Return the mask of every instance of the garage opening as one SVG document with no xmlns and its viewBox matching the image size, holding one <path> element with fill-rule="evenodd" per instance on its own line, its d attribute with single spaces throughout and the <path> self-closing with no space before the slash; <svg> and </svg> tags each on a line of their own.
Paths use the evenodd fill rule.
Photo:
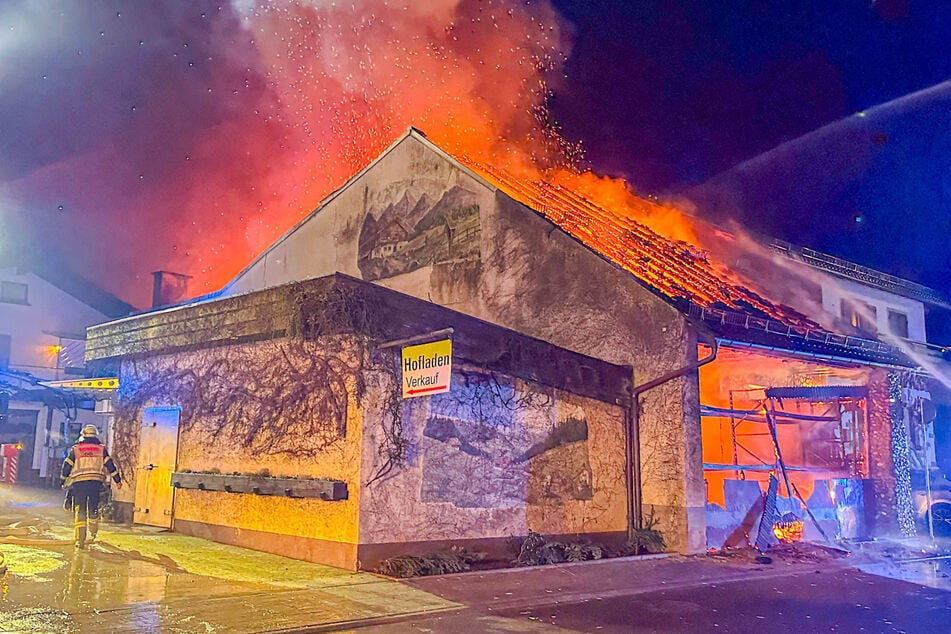
<svg viewBox="0 0 951 634">
<path fill-rule="evenodd" d="M 866 505 L 869 486 L 869 382 L 872 369 L 860 366 L 814 362 L 789 356 L 725 348 L 714 362 L 700 369 L 701 420 L 708 548 L 738 547 L 755 542 L 767 500 L 770 480 L 774 477 L 775 503 L 771 540 L 822 540 L 836 538 L 854 539 L 867 536 Z"/>
</svg>

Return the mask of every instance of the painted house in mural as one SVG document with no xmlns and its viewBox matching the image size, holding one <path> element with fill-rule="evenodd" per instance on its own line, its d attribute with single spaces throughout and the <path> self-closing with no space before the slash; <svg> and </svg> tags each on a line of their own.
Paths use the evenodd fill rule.
<svg viewBox="0 0 951 634">
<path fill-rule="evenodd" d="M 298 555 L 325 562 L 324 543 L 353 545 L 338 563 L 354 566 L 363 545 L 385 543 L 419 550 L 454 541 L 499 540 L 532 530 L 544 533 L 616 533 L 650 515 L 672 549 L 689 553 L 744 540 L 757 519 L 770 473 L 777 473 L 776 444 L 786 467 L 778 507 L 801 521 L 805 501 L 827 536 L 851 537 L 914 530 L 908 483 L 908 418 L 915 405 L 916 366 L 902 352 L 840 319 L 827 328 L 783 304 L 747 289 L 706 253 L 686 243 L 665 239 L 636 221 L 600 207 L 572 191 L 542 182 L 524 182 L 496 168 L 462 163 L 412 129 L 253 262 L 213 299 L 90 328 L 89 361 L 119 363 L 123 385 L 119 421 L 148 466 L 150 448 L 164 447 L 167 467 L 155 487 L 169 499 L 162 513 L 175 528 L 255 545 L 313 539 Z M 313 279 L 339 273 L 453 310 L 443 325 L 472 317 L 587 358 L 591 367 L 625 367 L 632 400 L 614 399 L 613 420 L 597 443 L 585 441 L 593 426 L 579 415 L 560 414 L 539 423 L 561 451 L 582 443 L 585 460 L 574 455 L 557 464 L 524 458 L 553 443 L 523 420 L 502 441 L 474 408 L 446 411 L 439 396 L 394 404 L 404 421 L 405 460 L 394 461 L 383 486 L 373 480 L 379 464 L 368 464 L 369 454 L 386 455 L 379 441 L 363 442 L 360 473 L 344 457 L 354 433 L 372 439 L 387 426 L 364 415 L 359 424 L 346 418 L 347 443 L 335 440 L 296 455 L 273 425 L 273 416 L 255 416 L 257 400 L 242 409 L 240 417 L 260 420 L 237 436 L 221 427 L 230 401 L 217 399 L 210 388 L 264 393 L 283 402 L 279 386 L 265 387 L 252 376 L 225 380 L 187 371 L 175 342 L 152 347 L 151 338 L 195 329 L 199 312 L 236 301 L 267 311 L 267 297 Z M 168 474 L 191 464 L 224 472 L 247 470 L 239 458 L 199 459 L 212 446 L 252 447 L 270 437 L 284 457 L 267 467 L 273 475 L 311 474 L 346 483 L 348 498 L 299 522 L 284 522 L 285 514 L 305 513 L 302 500 L 274 500 L 235 491 L 242 512 L 215 516 L 212 491 L 169 492 Z M 373 526 L 361 505 L 379 494 L 394 508 L 441 508 L 439 522 L 429 516 L 415 528 Z M 284 357 L 256 356 L 271 332 L 294 339 L 288 326 L 264 328 L 249 337 L 242 368 L 270 368 Z M 156 398 L 138 378 L 185 371 L 189 388 Z M 206 436 L 148 439 L 163 423 L 154 417 L 174 418 L 177 428 L 219 430 Z M 525 478 L 543 481 L 561 502 L 557 514 L 537 511 L 538 492 L 524 486 Z M 590 524 L 587 514 L 585 496 L 610 504 L 603 523 Z M 141 515 L 148 486 L 139 480 L 125 501 Z M 528 361 L 507 367 L 510 385 L 535 371 Z M 434 441 L 453 448 L 452 457 L 424 460 Z M 290 366 L 284 376 L 301 377 L 315 348 Z M 499 520 L 470 523 L 473 507 Z M 359 383 L 343 383 L 349 404 Z M 322 525 L 320 537 L 308 532 L 315 521 Z"/>
</svg>

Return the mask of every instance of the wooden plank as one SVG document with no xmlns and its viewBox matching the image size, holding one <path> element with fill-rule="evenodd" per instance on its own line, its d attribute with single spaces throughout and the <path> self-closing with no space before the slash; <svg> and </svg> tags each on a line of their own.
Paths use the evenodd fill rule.
<svg viewBox="0 0 951 634">
<path fill-rule="evenodd" d="M 258 475 L 246 475 L 182 472 L 176 472 L 171 475 L 171 483 L 173 487 L 186 489 L 303 498 L 317 498 L 329 501 L 347 500 L 348 496 L 347 484 L 342 481 L 326 479 L 307 479 L 274 477 Z"/>
</svg>

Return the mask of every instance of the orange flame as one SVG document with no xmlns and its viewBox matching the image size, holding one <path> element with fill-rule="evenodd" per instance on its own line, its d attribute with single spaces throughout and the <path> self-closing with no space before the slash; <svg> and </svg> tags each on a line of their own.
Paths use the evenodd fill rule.
<svg viewBox="0 0 951 634">
<path fill-rule="evenodd" d="M 677 209 L 638 198 L 627 182 L 577 169 L 582 150 L 559 134 L 545 110 L 570 44 L 549 2 L 515 3 L 504 0 L 434 0 L 427 2 L 355 0 L 333 3 L 299 0 L 236 3 L 237 17 L 225 7 L 207 34 L 222 48 L 201 92 L 214 103 L 214 121 L 182 138 L 164 139 L 173 132 L 161 110 L 140 109 L 134 147 L 105 147 L 38 171 L 17 185 L 35 192 L 62 190 L 64 182 L 72 182 L 76 199 L 85 199 L 86 214 L 81 220 L 57 216 L 50 224 L 64 240 L 95 239 L 99 227 L 122 223 L 126 238 L 119 248 L 89 252 L 85 268 L 112 272 L 103 282 L 140 305 L 148 303 L 148 272 L 163 269 L 192 275 L 192 295 L 216 290 L 330 193 L 368 163 L 408 126 L 419 126 L 438 145 L 490 179 L 510 195 L 547 215 L 556 224 L 665 294 L 707 306 L 744 307 L 797 324 L 803 317 L 746 289 L 754 286 L 707 258 L 711 231 Z M 153 103 L 177 100 L 177 86 L 170 82 L 153 90 Z M 151 152 L 132 157 L 137 148 L 157 148 L 167 154 L 159 164 Z"/>
<path fill-rule="evenodd" d="M 781 542 L 788 543 L 801 541 L 804 527 L 804 522 L 801 520 L 794 520 L 792 521 L 781 521 L 774 524 L 772 529 L 775 537 Z"/>
<path fill-rule="evenodd" d="M 741 310 L 753 309 L 771 317 L 799 326 L 813 326 L 812 322 L 787 308 L 775 305 L 747 289 L 737 275 L 711 262 L 706 252 L 698 248 L 700 223 L 675 208 L 658 205 L 635 196 L 624 181 L 598 176 L 590 172 L 577 173 L 562 169 L 552 170 L 549 175 L 556 181 L 544 180 L 538 172 L 530 169 L 523 170 L 527 175 L 520 176 L 493 166 L 466 159 L 459 160 L 515 199 L 540 212 L 565 231 L 669 297 L 684 299 L 703 307 L 721 306 Z"/>
</svg>

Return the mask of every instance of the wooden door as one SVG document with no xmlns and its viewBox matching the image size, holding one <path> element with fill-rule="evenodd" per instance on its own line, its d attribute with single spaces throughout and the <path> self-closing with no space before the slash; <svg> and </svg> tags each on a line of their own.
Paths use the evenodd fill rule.
<svg viewBox="0 0 951 634">
<path fill-rule="evenodd" d="M 174 497 L 174 489 L 171 485 L 171 476 L 176 467 L 177 457 L 180 408 L 147 408 L 143 410 L 138 459 L 136 467 L 135 502 L 133 521 L 137 523 L 167 528 L 171 528 Z"/>
</svg>

